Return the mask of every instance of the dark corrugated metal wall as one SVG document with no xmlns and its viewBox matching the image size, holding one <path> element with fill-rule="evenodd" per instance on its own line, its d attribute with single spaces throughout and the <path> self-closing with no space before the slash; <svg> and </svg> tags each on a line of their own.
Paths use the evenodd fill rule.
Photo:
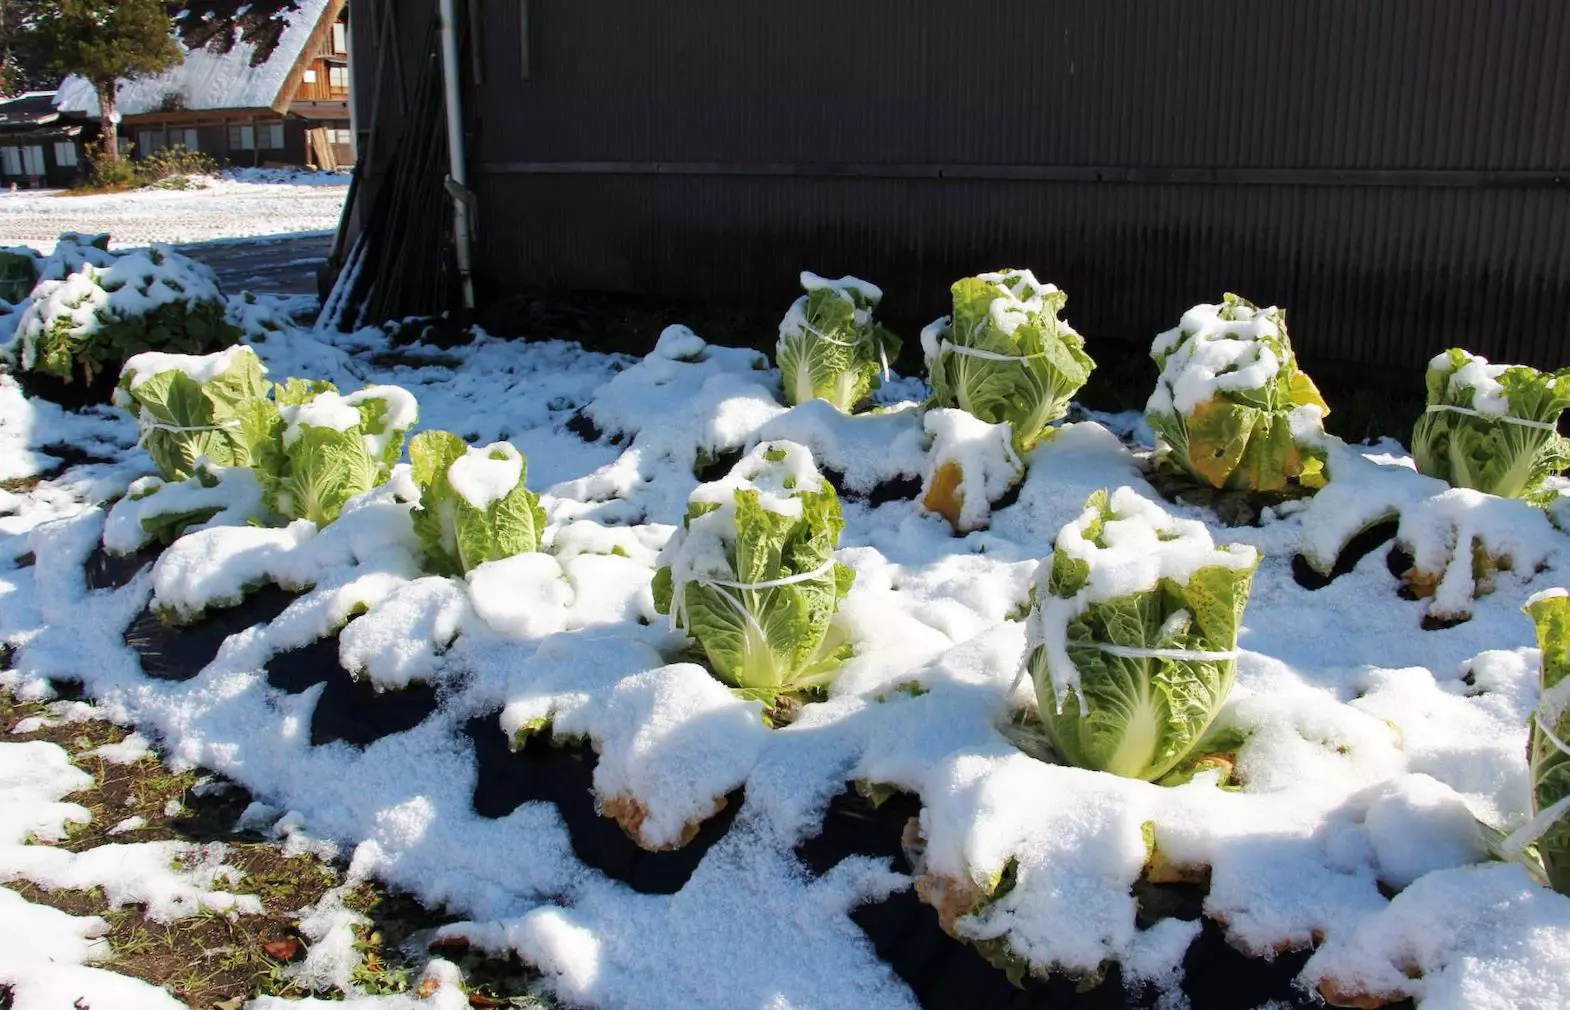
<svg viewBox="0 0 1570 1010">
<path fill-rule="evenodd" d="M 1458 342 L 1502 359 L 1564 364 L 1570 290 L 1570 2 L 1557 0 L 920 0 L 482 0 L 484 81 L 468 95 L 482 222 L 482 265 L 495 284 L 553 286 L 785 305 L 799 269 L 857 273 L 885 286 L 890 313 L 914 318 L 941 313 L 953 278 L 1002 265 L 1025 265 L 1069 291 L 1069 317 L 1086 335 L 1146 340 L 1192 304 L 1230 290 L 1289 307 L 1295 340 L 1305 355 L 1411 367 Z"/>
</svg>

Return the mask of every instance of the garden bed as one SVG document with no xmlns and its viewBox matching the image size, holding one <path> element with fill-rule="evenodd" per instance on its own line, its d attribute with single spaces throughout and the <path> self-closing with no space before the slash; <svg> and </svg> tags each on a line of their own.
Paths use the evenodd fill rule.
<svg viewBox="0 0 1570 1010">
<path fill-rule="evenodd" d="M 1331 478 L 1268 497 L 1198 494 L 1168 481 L 1138 417 L 1079 411 L 1028 446 L 993 439 L 1017 478 L 991 491 L 979 525 L 934 514 L 929 446 L 953 432 L 925 425 L 918 382 L 889 382 L 871 412 L 845 416 L 820 400 L 789 408 L 765 359 L 673 327 L 644 360 L 478 335 L 451 358 L 376 330 L 327 338 L 289 329 L 251 337 L 272 374 L 333 378 L 343 390 L 397 383 L 419 398 L 419 430 L 446 429 L 464 443 L 440 473 L 487 473 L 479 493 L 446 511 L 412 497 L 451 490 L 403 464 L 331 509 L 331 521 L 197 521 L 171 546 L 120 557 L 103 548 L 107 503 L 153 467 L 129 420 L 84 422 L 79 449 L 0 518 L 0 634 L 11 658 L 0 684 L 32 697 L 69 678 L 184 762 L 228 776 L 295 823 L 353 849 L 356 868 L 457 915 L 437 944 L 523 960 L 570 1004 L 648 1008 L 1177 1007 L 1312 1007 L 1327 993 L 1345 1004 L 1480 1010 L 1548 1007 L 1570 981 L 1570 903 L 1490 851 L 1489 842 L 1530 816 L 1526 722 L 1537 701 L 1538 656 L 1525 598 L 1566 581 L 1570 539 L 1524 502 L 1458 495 L 1412 470 L 1400 445 L 1320 442 Z M 1210 729 L 1226 738 L 1194 753 L 1216 760 L 1159 784 L 1071 766 L 1032 742 L 1043 713 L 1025 668 L 1042 598 L 1036 569 L 1091 503 L 1135 499 L 1167 516 L 1156 546 L 1197 532 L 1254 567 L 1235 649 L 1236 683 Z M 836 677 L 782 697 L 734 691 L 714 678 L 724 653 L 682 632 L 691 619 L 654 580 L 684 541 L 698 554 L 709 495 L 754 481 L 784 496 L 833 492 L 844 528 L 829 556 L 765 589 L 854 574 L 835 621 L 849 643 Z M 503 551 L 493 504 L 515 493 L 518 513 L 545 517 L 527 547 Z M 764 463 L 800 468 L 803 448 L 822 484 L 736 476 Z M 0 418 L 40 409 L 0 377 Z M 54 434 L 14 446 L 17 469 Z M 433 546 L 466 516 L 465 538 Z"/>
</svg>

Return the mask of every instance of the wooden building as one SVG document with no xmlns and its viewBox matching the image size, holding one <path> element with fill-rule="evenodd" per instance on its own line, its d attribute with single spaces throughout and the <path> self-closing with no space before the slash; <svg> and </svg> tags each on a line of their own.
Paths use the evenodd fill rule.
<svg viewBox="0 0 1570 1010">
<path fill-rule="evenodd" d="M 456 0 L 462 26 L 459 83 L 475 236 L 475 284 L 482 302 L 525 288 L 598 291 L 781 309 L 795 296 L 798 270 L 861 275 L 885 288 L 884 315 L 919 323 L 943 313 L 953 279 L 998 266 L 1028 267 L 1069 293 L 1066 317 L 1090 338 L 1147 343 L 1191 305 L 1229 292 L 1288 307 L 1294 341 L 1307 357 L 1411 370 L 1445 347 L 1461 344 L 1495 358 L 1558 366 L 1570 361 L 1564 320 L 1570 317 L 1570 4 L 1562 0 L 1164 0 L 668 0 Z M 448 201 L 441 172 L 429 172 L 390 204 L 380 194 L 408 182 L 406 131 L 445 149 L 445 118 L 419 119 L 436 53 L 438 0 L 355 0 L 355 73 L 357 119 L 373 161 L 363 167 L 355 226 L 376 224 L 377 211 Z M 415 241 L 401 224 L 382 244 Z"/>
<path fill-rule="evenodd" d="M 349 109 L 348 28 L 346 0 L 301 0 L 270 59 L 252 67 L 253 46 L 242 41 L 224 55 L 203 50 L 188 51 L 184 63 L 160 76 L 122 83 L 117 97 L 122 118 L 121 141 L 139 158 L 176 146 L 202 151 L 223 163 L 238 167 L 297 165 L 336 168 L 354 164 L 354 148 Z M 88 82 L 72 77 L 60 86 L 60 110 L 96 117 L 97 101 Z"/>
<path fill-rule="evenodd" d="M 58 188 L 69 186 L 79 178 L 85 167 L 86 147 L 98 134 L 98 123 L 77 115 L 63 113 L 55 107 L 56 91 L 29 92 L 16 98 L 0 101 L 0 187 L 37 188 L 45 187 Z"/>
</svg>

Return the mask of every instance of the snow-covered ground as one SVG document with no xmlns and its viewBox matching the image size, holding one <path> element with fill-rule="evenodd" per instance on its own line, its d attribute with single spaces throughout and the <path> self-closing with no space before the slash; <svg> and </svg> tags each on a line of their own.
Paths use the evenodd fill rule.
<svg viewBox="0 0 1570 1010">
<path fill-rule="evenodd" d="M 1538 652 L 1523 600 L 1567 580 L 1570 540 L 1526 504 L 1455 493 L 1414 472 L 1398 445 L 1332 448 L 1336 479 L 1315 498 L 1233 529 L 1199 506 L 1161 506 L 1262 557 L 1243 622 L 1236 688 L 1220 722 L 1244 735 L 1232 789 L 1213 770 L 1173 788 L 1043 762 L 1022 753 L 1004 732 L 1030 697 L 1017 678 L 1028 643 L 1022 614 L 1037 566 L 1096 489 L 1122 487 L 1161 503 L 1144 475 L 1137 417 L 1078 421 L 1032 451 L 1019 498 L 992 511 L 987 528 L 960 537 L 916 500 L 844 501 L 846 528 L 834 558 L 857 573 L 842 613 L 855 653 L 828 694 L 781 730 L 683 656 L 686 641 L 655 609 L 649 583 L 707 459 L 772 440 L 794 440 L 860 491 L 922 474 L 924 433 L 917 402 L 851 418 L 818 401 L 787 410 L 767 361 L 673 327 L 643 361 L 592 354 L 575 345 L 479 339 L 456 352 L 392 347 L 387 334 L 277 333 L 254 344 L 274 374 L 401 385 L 419 397 L 422 428 L 447 428 L 476 445 L 507 438 L 527 455 L 530 486 L 543 492 L 549 554 L 506 566 L 503 579 L 423 577 L 405 469 L 326 528 L 221 526 L 187 535 L 121 589 L 87 590 L 82 565 L 104 535 L 108 500 L 151 469 L 131 419 L 110 407 L 71 415 L 0 378 L 0 468 L 15 476 L 49 466 L 42 447 L 61 441 L 105 457 L 6 498 L 0 522 L 0 637 L 15 650 L 0 682 L 25 696 L 47 695 L 50 678 L 80 678 L 113 718 L 135 724 L 173 757 L 229 775 L 313 833 L 354 848 L 354 866 L 470 918 L 447 933 L 535 964 L 568 1002 L 604 1008 L 911 1010 L 916 1000 L 848 916 L 853 907 L 914 886 L 884 858 L 851 857 L 815 878 L 794 854 L 851 780 L 885 784 L 919 796 L 928 886 L 1014 877 L 1012 890 L 963 926 L 975 940 L 1001 939 L 1036 969 L 1093 975 L 1109 960 L 1183 1007 L 1175 985 L 1200 923 L 1169 917 L 1140 929 L 1132 890 L 1156 847 L 1169 863 L 1209 879 L 1205 910 L 1238 946 L 1262 956 L 1314 947 L 1300 982 L 1347 994 L 1416 998 L 1425 1010 L 1550 1010 L 1570 1005 L 1570 901 L 1535 882 L 1520 864 L 1491 860 L 1485 840 L 1529 820 L 1526 720 L 1537 701 Z M 532 801 L 497 819 L 475 813 L 476 758 L 462 728 L 477 717 L 496 735 L 549 723 L 558 736 L 593 741 L 598 799 L 638 809 L 644 840 L 669 845 L 734 789 L 746 789 L 739 815 L 676 895 L 639 893 L 581 862 L 555 805 Z M 1383 508 L 1397 513 L 1416 557 L 1476 541 L 1517 557 L 1461 624 L 1425 631 L 1430 601 L 1404 598 L 1379 549 L 1325 588 L 1310 590 L 1293 578 L 1293 556 L 1325 552 Z M 417 726 L 362 747 L 311 744 L 308 729 L 320 689 L 290 695 L 267 683 L 266 663 L 341 630 L 339 659 L 392 691 L 413 679 L 436 684 L 441 705 Z M 149 679 L 121 631 L 149 605 L 194 613 L 270 581 L 302 592 L 278 617 L 232 636 L 201 674 L 183 682 Z M 39 753 L 37 766 L 57 778 L 19 788 L 21 817 L 52 826 L 70 775 Z M 1444 593 L 1471 593 L 1471 547 L 1447 569 Z M 607 436 L 588 442 L 567 425 L 580 409 Z M 58 944 L 77 960 L 79 924 L 65 923 Z"/>
<path fill-rule="evenodd" d="M 337 227 L 351 177 L 346 173 L 313 173 L 289 170 L 244 169 L 226 172 L 222 178 L 195 178 L 191 190 L 146 189 L 112 194 L 77 196 L 65 191 L 24 190 L 0 192 L 0 245 L 28 245 L 48 254 L 61 232 L 111 233 L 113 247 L 131 247 L 157 243 L 183 244 L 217 240 L 330 232 Z"/>
</svg>

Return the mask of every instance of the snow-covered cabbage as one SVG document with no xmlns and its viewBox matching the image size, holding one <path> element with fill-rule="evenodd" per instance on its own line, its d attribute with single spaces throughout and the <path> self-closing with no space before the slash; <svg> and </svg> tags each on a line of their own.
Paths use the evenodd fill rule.
<svg viewBox="0 0 1570 1010">
<path fill-rule="evenodd" d="M 332 383 L 291 378 L 275 389 L 276 408 L 267 436 L 253 446 L 253 463 L 270 509 L 287 519 L 303 518 L 323 526 L 335 521 L 346 501 L 383 483 L 402 454 L 406 434 L 419 418 L 414 396 L 397 386 L 372 386 L 343 397 Z"/>
<path fill-rule="evenodd" d="M 1202 738 L 1229 694 L 1235 677 L 1237 636 L 1258 559 L 1254 548 L 1242 545 L 1216 546 L 1202 522 L 1174 518 L 1127 486 L 1092 494 L 1082 515 L 1059 531 L 1052 558 L 1039 565 L 1029 626 L 1028 670 L 1034 682 L 1041 723 L 1055 752 L 1071 765 L 1155 781 L 1178 765 Z"/>
<path fill-rule="evenodd" d="M 508 441 L 472 448 L 457 434 L 435 430 L 418 433 L 408 444 L 413 478 L 420 491 L 420 504 L 412 511 L 414 526 L 433 570 L 442 575 L 464 575 L 485 563 L 540 549 L 546 518 L 537 496 L 526 488 L 527 460 Z"/>
<path fill-rule="evenodd" d="M 1431 359 L 1426 375 L 1427 409 L 1414 426 L 1412 450 L 1419 471 L 1452 484 L 1506 497 L 1536 497 L 1546 479 L 1570 463 L 1570 445 L 1555 431 L 1559 417 L 1570 405 L 1570 368 L 1547 374 L 1526 366 L 1495 365 L 1462 349 L 1451 349 Z"/>
<path fill-rule="evenodd" d="M 114 403 L 128 410 L 141 426 L 141 444 L 147 449 L 165 480 L 171 481 L 193 476 L 200 458 L 223 467 L 251 465 L 251 445 L 266 432 L 273 411 L 266 402 L 270 386 L 262 363 L 250 348 L 239 345 L 211 355 L 199 356 L 146 352 L 133 356 L 122 369 Z"/>
<path fill-rule="evenodd" d="M 262 491 L 254 472 L 246 467 L 222 467 L 203 462 L 188 479 L 166 482 L 154 476 L 133 481 L 125 496 L 113 506 L 106 521 L 102 539 L 106 550 L 116 554 L 131 554 L 154 540 L 168 545 L 190 530 L 222 525 L 241 525 L 266 519 Z"/>
<path fill-rule="evenodd" d="M 794 302 L 780 324 L 776 360 L 782 374 L 785 400 L 795 406 L 821 397 L 847 413 L 875 389 L 901 346 L 897 337 L 871 317 L 883 294 L 877 286 L 853 277 L 829 280 L 804 271 L 799 278 L 807 293 Z"/>
<path fill-rule="evenodd" d="M 925 509 L 945 517 L 957 533 L 966 533 L 987 527 L 993 505 L 1018 483 L 1024 474 L 1024 464 L 1015 450 L 1009 424 L 989 424 L 964 411 L 940 408 L 927 411 L 922 418 L 924 431 L 931 440 L 920 501 Z"/>
<path fill-rule="evenodd" d="M 831 682 L 852 648 L 833 621 L 840 601 L 854 581 L 854 570 L 832 560 L 844 523 L 835 490 L 818 472 L 809 448 L 784 441 L 761 443 L 722 480 L 698 486 L 691 494 L 684 524 L 663 550 L 652 588 L 656 607 L 700 644 L 716 677 L 745 695 L 771 705 L 800 697 Z"/>
<path fill-rule="evenodd" d="M 1156 337 L 1150 353 L 1161 373 L 1146 409 L 1147 421 L 1167 448 L 1167 457 L 1196 478 L 1218 489 L 1266 491 L 1279 490 L 1295 481 L 1313 486 L 1323 469 L 1322 453 L 1315 447 L 1328 408 L 1309 376 L 1297 368 L 1281 308 L 1260 308 L 1229 293 L 1220 304 L 1198 304 L 1185 313 L 1179 326 Z"/>
<path fill-rule="evenodd" d="M 116 254 L 105 251 L 107 236 L 90 239 L 62 236 L 59 249 L 42 261 L 41 278 L 32 290 L 5 353 L 23 370 L 44 373 L 68 383 L 80 379 L 89 383 L 102 372 L 117 372 L 126 359 L 145 350 L 198 354 L 236 343 L 241 334 L 226 321 L 226 307 L 212 269 L 163 245 Z"/>
<path fill-rule="evenodd" d="M 1538 851 L 1550 883 L 1557 891 L 1570 895 L 1570 753 L 1564 749 L 1570 738 L 1570 594 L 1560 588 L 1532 596 L 1524 608 L 1535 623 L 1541 652 L 1541 700 L 1530 727 L 1528 753 L 1533 792 L 1532 809 L 1535 816 L 1552 817 L 1552 822 L 1537 840 Z"/>
<path fill-rule="evenodd" d="M 920 334 L 936 406 L 960 408 L 989 423 L 1010 423 L 1018 449 L 1027 450 L 1043 438 L 1049 424 L 1065 415 L 1072 397 L 1085 383 L 1096 363 L 1085 353 L 1083 338 L 1059 317 L 1068 297 L 1053 285 L 1040 283 L 1029 270 L 1007 270 L 963 279 L 952 285 L 953 313 L 929 325 Z"/>
</svg>

